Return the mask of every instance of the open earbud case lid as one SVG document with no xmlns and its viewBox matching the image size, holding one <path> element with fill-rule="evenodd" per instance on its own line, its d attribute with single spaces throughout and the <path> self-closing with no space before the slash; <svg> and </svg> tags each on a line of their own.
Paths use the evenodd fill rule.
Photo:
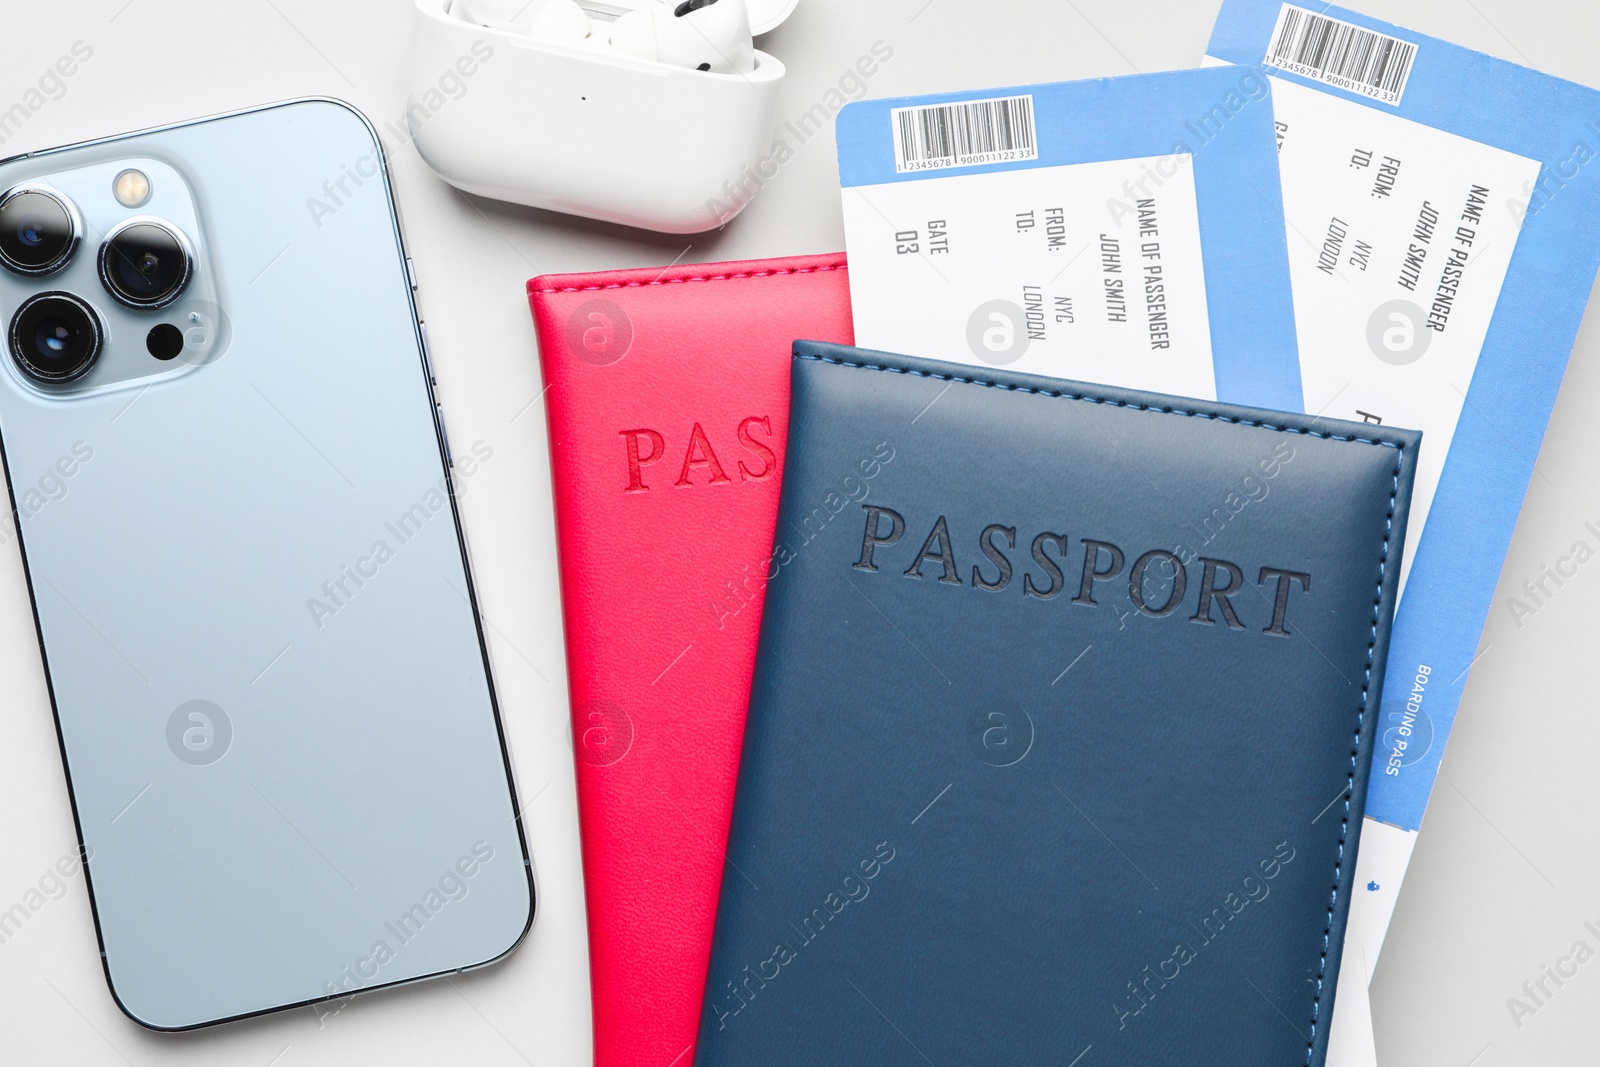
<svg viewBox="0 0 1600 1067">
<path fill-rule="evenodd" d="M 759 36 L 776 28 L 786 20 L 798 4 L 798 0 L 747 0 L 750 15 L 752 35 Z"/>
</svg>

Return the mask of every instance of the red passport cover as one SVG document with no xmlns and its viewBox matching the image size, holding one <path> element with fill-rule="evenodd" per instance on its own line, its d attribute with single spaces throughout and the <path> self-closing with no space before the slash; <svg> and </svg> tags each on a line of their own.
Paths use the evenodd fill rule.
<svg viewBox="0 0 1600 1067">
<path fill-rule="evenodd" d="M 688 1067 L 696 1039 L 766 581 L 771 568 L 788 411 L 791 344 L 798 338 L 851 343 L 853 335 L 845 257 L 834 255 L 535 278 L 528 283 L 546 394 L 588 914 L 597 1067 Z"/>
</svg>

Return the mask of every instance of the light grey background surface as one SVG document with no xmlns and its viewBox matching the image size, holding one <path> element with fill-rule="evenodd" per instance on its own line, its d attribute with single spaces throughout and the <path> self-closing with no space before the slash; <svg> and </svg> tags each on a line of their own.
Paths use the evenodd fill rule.
<svg viewBox="0 0 1600 1067">
<path fill-rule="evenodd" d="M 507 963 L 480 973 L 363 999 L 321 1026 L 309 1009 L 174 1039 L 141 1031 L 117 1012 L 102 981 L 81 874 L 56 881 L 50 868 L 75 849 L 71 821 L 19 559 L 9 536 L 0 540 L 0 908 L 43 902 L 0 946 L 0 1063 L 223 1063 L 259 1067 L 360 1061 L 585 1064 L 589 1056 L 587 974 L 545 433 L 533 334 L 522 293 L 525 278 L 540 273 L 830 251 L 844 246 L 832 142 L 811 140 L 726 231 L 694 240 L 658 237 L 464 197 L 433 177 L 408 145 L 390 160 L 457 456 L 481 440 L 495 452 L 467 483 L 462 504 L 542 889 L 540 919 L 527 944 Z M 1589 961 L 1534 1014 L 1514 1023 L 1506 1001 L 1581 938 L 1600 945 L 1583 923 L 1600 919 L 1600 716 L 1591 711 L 1600 670 L 1600 566 L 1586 567 L 1534 616 L 1513 622 L 1506 598 L 1600 522 L 1599 423 L 1585 409 L 1600 399 L 1600 334 L 1591 316 L 1579 338 L 1373 990 L 1379 1055 L 1384 1067 L 1594 1064 L 1600 1028 L 1600 959 Z M 411 12 L 408 0 L 130 0 L 0 4 L 0 111 L 24 99 L 42 74 L 78 40 L 93 47 L 93 57 L 0 146 L 5 154 L 305 94 L 337 95 L 397 127 L 405 103 Z M 895 49 L 868 87 L 877 96 L 1161 70 L 1197 64 L 1208 38 L 1218 0 L 1005 0 L 804 0 L 788 24 L 762 41 L 790 67 L 782 117 L 809 110 L 878 39 Z M 1577 81 L 1600 85 L 1600 6 L 1545 0 L 1358 0 L 1358 9 Z M 509 135 L 538 136 L 536 101 L 529 102 L 527 127 Z"/>
</svg>

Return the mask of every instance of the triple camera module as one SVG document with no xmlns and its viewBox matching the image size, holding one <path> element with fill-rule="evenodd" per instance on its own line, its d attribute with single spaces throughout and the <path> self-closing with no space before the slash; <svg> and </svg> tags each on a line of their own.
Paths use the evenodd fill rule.
<svg viewBox="0 0 1600 1067">
<path fill-rule="evenodd" d="M 97 249 L 98 276 L 109 296 L 134 310 L 160 310 L 181 298 L 193 275 L 195 257 L 187 237 L 177 227 L 159 218 L 136 215 L 111 228 Z M 65 384 L 85 376 L 100 356 L 105 334 L 99 316 L 87 301 L 67 291 L 41 291 L 24 300 L 11 319 L 8 335 L 10 351 L 18 366 L 33 380 L 48 384 Z M 84 226 L 76 207 L 62 194 L 45 186 L 24 184 L 0 194 L 0 265 L 19 276 L 42 277 L 55 273 L 72 260 L 82 241 Z M 156 358 L 171 359 L 178 351 L 158 341 L 166 335 L 159 326 L 152 330 L 148 348 Z M 125 184 L 119 175 L 119 197 Z"/>
</svg>

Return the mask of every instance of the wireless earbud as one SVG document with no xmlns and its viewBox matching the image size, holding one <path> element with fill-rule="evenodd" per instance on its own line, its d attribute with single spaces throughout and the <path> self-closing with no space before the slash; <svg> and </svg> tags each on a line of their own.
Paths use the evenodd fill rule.
<svg viewBox="0 0 1600 1067">
<path fill-rule="evenodd" d="M 575 0 L 458 0 L 452 13 L 465 21 L 493 28 L 509 30 L 544 40 L 582 40 L 590 36 L 591 24 L 588 16 Z"/>
<path fill-rule="evenodd" d="M 612 46 L 627 54 L 676 66 L 725 74 L 753 72 L 756 64 L 749 12 L 744 0 L 685 0 L 674 7 L 657 3 L 621 16 L 613 24 L 610 38 Z"/>
</svg>

